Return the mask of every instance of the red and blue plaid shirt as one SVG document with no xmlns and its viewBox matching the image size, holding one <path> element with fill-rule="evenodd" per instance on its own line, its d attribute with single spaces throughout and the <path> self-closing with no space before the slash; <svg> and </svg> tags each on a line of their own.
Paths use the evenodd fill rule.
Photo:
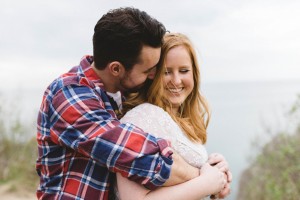
<svg viewBox="0 0 300 200">
<path fill-rule="evenodd" d="M 101 81 L 91 66 L 92 57 L 86 56 L 81 60 L 80 65 L 73 68 L 67 73 L 61 76 L 50 84 L 44 94 L 38 117 L 37 128 L 38 156 L 36 168 L 40 178 L 40 184 L 36 194 L 39 199 L 81 199 L 108 199 L 109 191 L 115 172 L 119 172 L 124 176 L 151 189 L 161 186 L 169 177 L 172 163 L 171 156 L 172 152 L 167 141 L 153 137 L 132 124 L 121 124 L 118 120 Z"/>
</svg>

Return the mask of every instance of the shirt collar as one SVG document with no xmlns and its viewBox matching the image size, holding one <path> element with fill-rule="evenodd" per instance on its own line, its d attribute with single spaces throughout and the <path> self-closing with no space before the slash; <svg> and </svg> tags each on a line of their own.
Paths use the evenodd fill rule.
<svg viewBox="0 0 300 200">
<path fill-rule="evenodd" d="M 83 57 L 80 62 L 80 67 L 82 71 L 87 78 L 89 80 L 95 84 L 95 86 L 97 86 L 104 90 L 104 85 L 100 78 L 96 73 L 92 67 L 93 60 L 93 56 L 87 55 Z"/>
</svg>

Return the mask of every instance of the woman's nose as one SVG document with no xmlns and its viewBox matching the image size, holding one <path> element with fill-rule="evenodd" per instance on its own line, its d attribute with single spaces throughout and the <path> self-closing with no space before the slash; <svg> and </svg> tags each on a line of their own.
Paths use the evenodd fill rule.
<svg viewBox="0 0 300 200">
<path fill-rule="evenodd" d="M 173 73 L 172 78 L 172 80 L 173 84 L 177 85 L 181 83 L 181 79 L 178 73 Z"/>
</svg>

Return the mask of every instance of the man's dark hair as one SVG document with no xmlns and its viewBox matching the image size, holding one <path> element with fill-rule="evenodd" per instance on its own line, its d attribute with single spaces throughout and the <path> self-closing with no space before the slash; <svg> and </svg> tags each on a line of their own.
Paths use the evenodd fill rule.
<svg viewBox="0 0 300 200">
<path fill-rule="evenodd" d="M 94 60 L 96 68 L 100 69 L 104 69 L 109 62 L 118 61 L 122 63 L 127 71 L 132 69 L 133 65 L 137 63 L 143 45 L 147 45 L 154 48 L 161 47 L 162 43 L 162 39 L 166 31 L 164 25 L 150 16 L 145 12 L 135 8 L 127 7 L 125 8 L 121 8 L 110 10 L 107 14 L 103 15 L 94 28 L 93 47 Z"/>
</svg>

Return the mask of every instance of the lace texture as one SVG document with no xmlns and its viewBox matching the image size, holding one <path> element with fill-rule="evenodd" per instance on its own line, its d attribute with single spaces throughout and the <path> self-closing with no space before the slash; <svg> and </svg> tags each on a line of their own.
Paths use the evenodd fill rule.
<svg viewBox="0 0 300 200">
<path fill-rule="evenodd" d="M 134 108 L 128 112 L 126 114 L 121 120 L 122 123 L 131 123 L 142 129 L 146 132 L 150 133 L 157 137 L 166 139 L 171 141 L 172 146 L 175 151 L 184 159 L 190 164 L 194 166 L 199 168 L 207 161 L 208 157 L 207 152 L 205 148 L 201 143 L 197 143 L 190 141 L 180 128 L 167 112 L 166 112 L 161 108 L 157 106 L 148 103 L 144 103 Z"/>
</svg>

